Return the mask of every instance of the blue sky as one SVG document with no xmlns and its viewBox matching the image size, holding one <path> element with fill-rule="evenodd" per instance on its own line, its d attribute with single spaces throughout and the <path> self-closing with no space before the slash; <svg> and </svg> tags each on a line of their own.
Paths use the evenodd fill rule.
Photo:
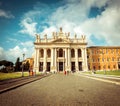
<svg viewBox="0 0 120 106">
<path fill-rule="evenodd" d="M 120 35 L 120 6 L 119 8 L 120 1 L 118 0 L 0 0 L 0 60 L 7 59 L 7 60 L 15 62 L 17 57 L 20 57 L 21 61 L 22 59 L 22 54 L 25 53 L 25 58 L 27 58 L 33 56 L 34 48 L 33 43 L 35 39 L 35 35 L 36 33 L 40 34 L 41 38 L 46 34 L 50 37 L 52 36 L 52 32 L 54 31 L 58 31 L 59 27 L 63 27 L 63 31 L 66 32 L 70 32 L 71 34 L 70 33 L 71 38 L 73 37 L 76 32 L 78 39 L 82 35 L 86 35 L 87 40 L 88 42 L 88 46 L 100 45 L 105 46 L 119 46 L 120 44 L 119 40 L 120 38 L 119 33 Z"/>
</svg>

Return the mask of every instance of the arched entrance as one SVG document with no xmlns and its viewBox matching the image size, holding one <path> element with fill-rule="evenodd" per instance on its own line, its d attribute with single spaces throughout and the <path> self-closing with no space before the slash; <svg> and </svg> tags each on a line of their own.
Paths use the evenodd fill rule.
<svg viewBox="0 0 120 106">
<path fill-rule="evenodd" d="M 63 71 L 63 62 L 59 62 L 59 71 Z"/>
</svg>

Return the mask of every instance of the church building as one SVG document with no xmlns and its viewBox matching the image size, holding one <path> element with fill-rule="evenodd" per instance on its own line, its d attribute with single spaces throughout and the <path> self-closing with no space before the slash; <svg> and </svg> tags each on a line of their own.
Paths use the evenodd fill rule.
<svg viewBox="0 0 120 106">
<path fill-rule="evenodd" d="M 86 48 L 87 44 L 85 36 L 83 35 L 79 38 L 78 39 L 76 33 L 73 38 L 70 38 L 70 33 L 63 33 L 62 29 L 61 27 L 59 32 L 53 32 L 52 37 L 53 38 L 48 38 L 47 35 L 44 35 L 44 36 L 42 39 L 40 35 L 36 34 L 36 41 L 34 43 L 35 53 L 34 60 L 34 64 L 33 69 L 35 73 L 42 72 L 62 72 L 66 70 L 66 71 L 70 71 L 74 72 L 79 71 L 86 71 L 88 70 L 87 59 L 87 55 Z"/>
</svg>

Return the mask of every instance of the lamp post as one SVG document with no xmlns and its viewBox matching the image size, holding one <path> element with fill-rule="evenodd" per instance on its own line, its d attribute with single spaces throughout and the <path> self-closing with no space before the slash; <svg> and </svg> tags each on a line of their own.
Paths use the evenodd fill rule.
<svg viewBox="0 0 120 106">
<path fill-rule="evenodd" d="M 23 63 L 22 64 L 22 78 L 24 75 L 24 63 Z M 24 58 L 25 54 L 23 52 L 23 61 L 24 62 Z"/>
</svg>

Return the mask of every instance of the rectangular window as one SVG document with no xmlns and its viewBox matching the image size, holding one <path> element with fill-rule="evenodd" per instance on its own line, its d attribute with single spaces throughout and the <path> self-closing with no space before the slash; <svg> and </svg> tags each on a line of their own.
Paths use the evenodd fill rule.
<svg viewBox="0 0 120 106">
<path fill-rule="evenodd" d="M 99 57 L 98 59 L 98 63 L 100 61 Z"/>
<path fill-rule="evenodd" d="M 113 64 L 114 70 L 116 68 L 115 64 L 114 66 Z"/>
</svg>

